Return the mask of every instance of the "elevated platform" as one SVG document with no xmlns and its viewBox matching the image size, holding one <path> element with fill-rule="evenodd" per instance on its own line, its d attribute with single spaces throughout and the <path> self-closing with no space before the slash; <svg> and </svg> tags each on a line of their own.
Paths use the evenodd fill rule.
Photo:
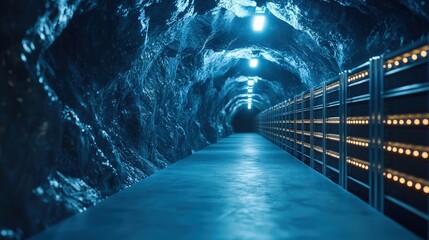
<svg viewBox="0 0 429 240">
<path fill-rule="evenodd" d="M 113 196 L 84 212 L 62 222 L 37 235 L 32 239 L 290 239 L 417 239 L 415 235 L 375 210 L 365 203 L 257 134 L 236 134 L 206 148 L 145 179 L 129 188 Z"/>
</svg>

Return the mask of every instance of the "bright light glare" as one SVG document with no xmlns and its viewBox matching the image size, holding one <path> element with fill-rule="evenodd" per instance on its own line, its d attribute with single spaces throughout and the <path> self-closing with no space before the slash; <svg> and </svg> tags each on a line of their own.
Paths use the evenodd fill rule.
<svg viewBox="0 0 429 240">
<path fill-rule="evenodd" d="M 253 81 L 255 80 L 248 80 L 248 86 L 253 86 L 255 82 Z"/>
<path fill-rule="evenodd" d="M 254 58 L 250 59 L 249 63 L 250 67 L 255 68 L 258 66 L 258 59 Z"/>
<path fill-rule="evenodd" d="M 248 88 L 248 93 L 252 93 L 253 91 L 253 89 L 252 88 Z"/>
<path fill-rule="evenodd" d="M 249 103 L 253 102 L 252 101 L 252 98 L 248 98 L 247 101 Z"/>
<path fill-rule="evenodd" d="M 246 95 L 250 98 L 252 97 L 252 94 L 250 94 Z"/>
<path fill-rule="evenodd" d="M 252 107 L 251 103 L 248 103 L 248 109 L 251 109 Z"/>
<path fill-rule="evenodd" d="M 256 31 L 262 31 L 265 25 L 265 21 L 266 19 L 264 15 L 258 15 L 253 18 L 253 30 Z"/>
</svg>

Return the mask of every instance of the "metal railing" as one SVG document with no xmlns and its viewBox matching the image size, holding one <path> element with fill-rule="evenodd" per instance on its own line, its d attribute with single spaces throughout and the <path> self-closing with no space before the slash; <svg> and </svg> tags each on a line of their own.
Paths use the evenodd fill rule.
<svg viewBox="0 0 429 240">
<path fill-rule="evenodd" d="M 429 74 L 428 53 L 429 49 L 428 38 L 396 51 L 372 58 L 367 62 L 311 89 L 261 112 L 257 118 L 259 133 L 306 164 L 365 201 L 375 208 L 402 224 L 422 237 L 429 237 Z"/>
</svg>

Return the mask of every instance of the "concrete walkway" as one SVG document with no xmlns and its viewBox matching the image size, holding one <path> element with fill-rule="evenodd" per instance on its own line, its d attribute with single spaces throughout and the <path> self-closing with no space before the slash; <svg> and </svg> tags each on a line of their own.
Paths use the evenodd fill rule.
<svg viewBox="0 0 429 240">
<path fill-rule="evenodd" d="M 34 239 L 323 239 L 415 239 L 414 235 L 321 175 L 308 167 L 257 134 L 236 134 L 206 148 L 145 179 L 129 188 L 111 197 L 85 212 L 68 219 L 35 236 Z"/>
</svg>

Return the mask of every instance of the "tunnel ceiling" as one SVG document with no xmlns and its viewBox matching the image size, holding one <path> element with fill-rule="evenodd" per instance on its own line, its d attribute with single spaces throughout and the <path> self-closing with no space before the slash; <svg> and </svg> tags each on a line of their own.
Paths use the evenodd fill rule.
<svg viewBox="0 0 429 240">
<path fill-rule="evenodd" d="M 117 191 L 220 138 L 232 134 L 231 123 L 234 114 L 247 106 L 247 80 L 250 75 L 258 80 L 254 88 L 254 108 L 262 110 L 335 76 L 342 71 L 364 62 L 370 57 L 403 46 L 428 34 L 429 10 L 428 1 L 399 0 L 393 1 L 360 0 L 356 1 L 334 0 L 305 1 L 195 0 L 148 0 L 130 1 L 62 0 L 58 1 L 6 1 L 1 9 L 2 69 L 2 113 L 0 135 L 3 143 L 2 194 L 13 192 L 6 205 L 11 208 L 1 216 L 0 228 L 8 230 L 13 236 L 24 236 L 37 231 L 68 215 L 80 211 Z M 257 5 L 266 7 L 267 25 L 263 32 L 257 33 L 251 30 L 251 20 Z M 257 69 L 249 68 L 248 61 L 256 51 L 262 61 Z M 20 188 L 12 188 L 10 183 L 20 180 Z M 15 155 L 21 149 L 31 149 L 20 155 Z"/>
</svg>

